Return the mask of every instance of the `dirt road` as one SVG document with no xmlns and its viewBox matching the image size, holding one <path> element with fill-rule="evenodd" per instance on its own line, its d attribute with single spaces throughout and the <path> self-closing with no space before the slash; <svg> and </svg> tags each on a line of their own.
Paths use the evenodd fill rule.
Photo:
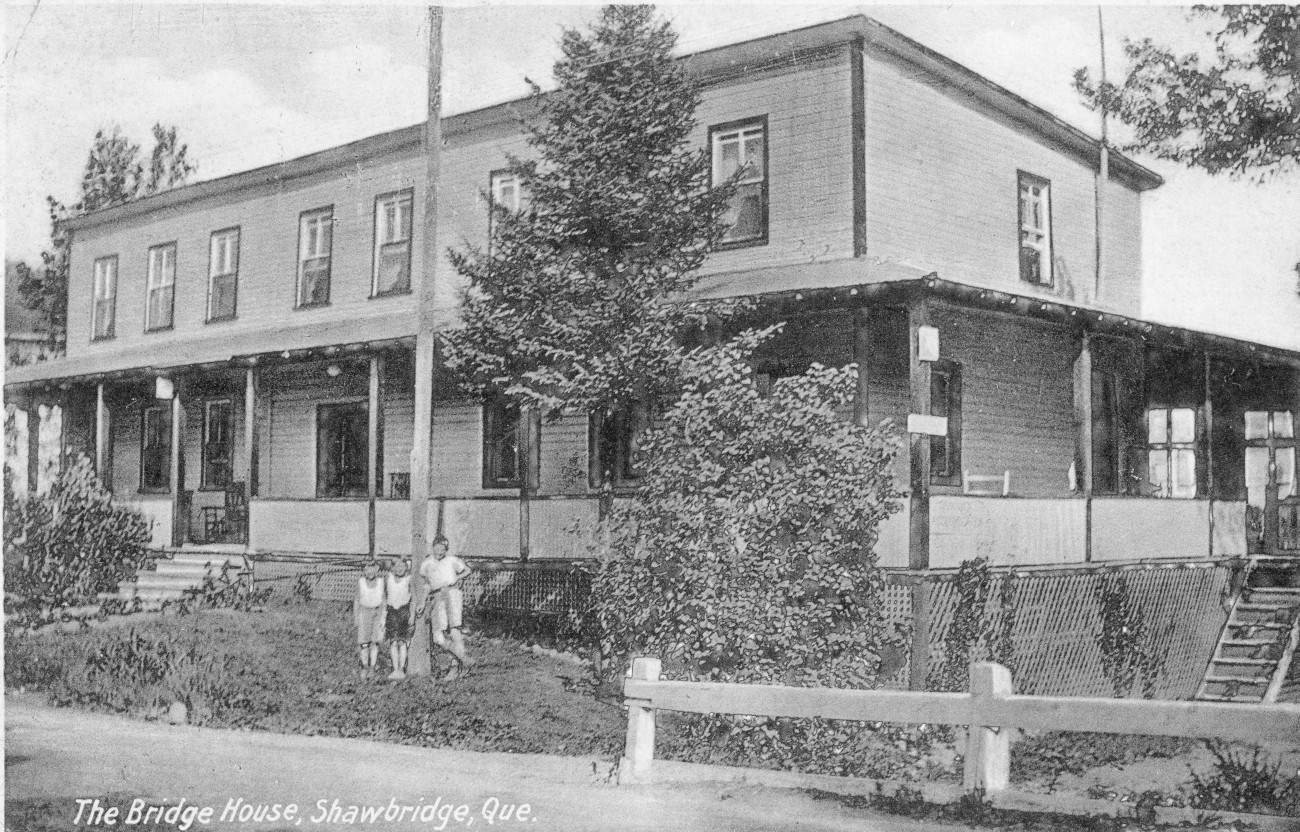
<svg viewBox="0 0 1300 832">
<path fill-rule="evenodd" d="M 607 782 L 609 761 L 532 755 L 490 754 L 399 746 L 367 741 L 226 731 L 159 724 L 46 707 L 23 697 L 6 697 L 6 829 L 43 802 L 51 804 L 44 824 L 28 823 L 39 829 L 89 829 L 93 803 L 83 803 L 79 820 L 77 799 L 113 797 L 121 812 L 112 827 L 97 817 L 93 828 L 119 829 L 131 823 L 126 813 L 137 800 L 136 829 L 222 829 L 257 830 L 409 829 L 413 830 L 516 829 L 532 832 L 583 830 L 852 830 L 859 832 L 951 832 L 955 829 L 847 808 L 788 790 L 726 785 L 617 787 Z M 186 801 L 174 822 L 149 826 L 148 807 L 174 803 Z M 194 807 L 190 825 L 184 824 L 184 807 Z"/>
</svg>

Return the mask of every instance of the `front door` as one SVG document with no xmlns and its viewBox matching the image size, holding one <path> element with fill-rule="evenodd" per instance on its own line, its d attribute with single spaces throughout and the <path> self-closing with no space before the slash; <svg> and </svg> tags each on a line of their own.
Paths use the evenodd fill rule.
<svg viewBox="0 0 1300 832">
<path fill-rule="evenodd" d="M 1297 483 L 1297 435 L 1295 415 L 1290 411 L 1261 411 L 1245 412 L 1245 474 L 1247 489 L 1247 530 L 1249 551 L 1253 554 L 1284 555 L 1300 556 L 1300 487 Z"/>
</svg>

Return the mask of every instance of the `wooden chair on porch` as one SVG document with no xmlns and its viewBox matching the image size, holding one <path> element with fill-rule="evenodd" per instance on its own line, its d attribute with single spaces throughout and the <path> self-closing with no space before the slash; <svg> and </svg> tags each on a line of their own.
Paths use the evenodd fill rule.
<svg viewBox="0 0 1300 832">
<path fill-rule="evenodd" d="M 202 509 L 203 543 L 246 543 L 248 532 L 248 503 L 243 482 L 229 482 L 224 492 L 224 506 L 207 506 Z"/>
<path fill-rule="evenodd" d="M 1006 470 L 1000 475 L 977 475 L 967 471 L 963 471 L 962 483 L 963 489 L 963 494 L 977 496 L 995 496 L 1008 497 L 1010 492 L 1010 471 Z"/>
</svg>

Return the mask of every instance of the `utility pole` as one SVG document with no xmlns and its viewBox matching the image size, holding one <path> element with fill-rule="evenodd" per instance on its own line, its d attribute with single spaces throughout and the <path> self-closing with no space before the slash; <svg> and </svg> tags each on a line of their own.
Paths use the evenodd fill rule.
<svg viewBox="0 0 1300 832">
<path fill-rule="evenodd" d="M 411 547 L 413 580 L 411 615 L 423 608 L 427 593 L 419 573 L 429 548 L 427 543 L 433 395 L 436 349 L 435 315 L 436 309 L 437 215 L 441 144 L 441 120 L 442 7 L 433 5 L 429 9 L 427 114 L 423 144 L 427 164 L 423 213 L 422 273 L 416 286 L 417 326 L 415 351 L 414 428 L 410 465 Z M 415 628 L 408 656 L 408 674 L 426 677 L 430 671 L 428 626 L 421 620 Z"/>
<path fill-rule="evenodd" d="M 1106 86 L 1107 78 L 1104 31 L 1102 7 L 1098 5 L 1097 11 L 1100 58 L 1100 123 L 1101 133 L 1098 172 L 1095 181 L 1095 267 L 1093 293 L 1093 302 L 1097 301 L 1101 292 L 1104 258 L 1103 236 L 1105 192 L 1109 179 L 1108 125 L 1106 98 Z"/>
</svg>

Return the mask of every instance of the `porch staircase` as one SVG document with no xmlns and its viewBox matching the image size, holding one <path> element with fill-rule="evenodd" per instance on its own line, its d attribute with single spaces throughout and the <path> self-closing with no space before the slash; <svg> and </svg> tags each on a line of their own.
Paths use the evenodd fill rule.
<svg viewBox="0 0 1300 832">
<path fill-rule="evenodd" d="M 182 600 L 188 591 L 200 589 L 209 576 L 215 581 L 235 581 L 250 569 L 243 545 L 217 545 L 195 548 L 187 547 L 163 550 L 162 555 L 152 561 L 153 568 L 141 568 L 133 578 L 121 582 L 116 593 L 101 593 L 99 601 L 119 601 L 136 605 L 143 610 L 159 609 L 166 603 Z"/>
<path fill-rule="evenodd" d="M 1300 574 L 1300 564 L 1261 563 L 1262 559 L 1254 559 L 1249 567 L 1244 584 L 1235 599 L 1196 696 L 1198 700 L 1250 703 L 1268 703 L 1280 701 L 1300 701 L 1300 679 L 1291 671 L 1300 635 L 1300 585 L 1293 578 Z"/>
</svg>

